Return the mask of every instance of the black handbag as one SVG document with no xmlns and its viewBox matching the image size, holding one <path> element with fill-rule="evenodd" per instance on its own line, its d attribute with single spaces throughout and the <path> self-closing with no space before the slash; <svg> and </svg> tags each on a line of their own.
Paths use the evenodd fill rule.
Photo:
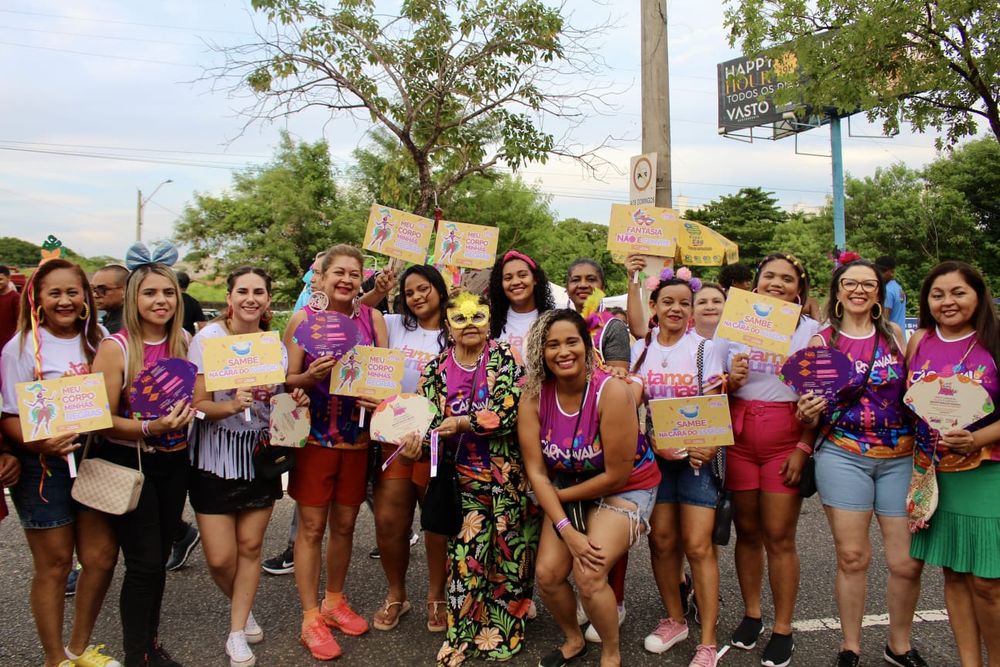
<svg viewBox="0 0 1000 667">
<path fill-rule="evenodd" d="M 280 446 L 271 446 L 262 440 L 257 446 L 253 454 L 253 463 L 256 477 L 267 479 L 275 479 L 294 468 L 296 448 Z"/>
<path fill-rule="evenodd" d="M 446 455 L 441 457 L 436 476 L 430 478 L 424 497 L 421 513 L 421 527 L 426 531 L 452 537 L 462 529 L 463 515 L 454 459 Z"/>
</svg>

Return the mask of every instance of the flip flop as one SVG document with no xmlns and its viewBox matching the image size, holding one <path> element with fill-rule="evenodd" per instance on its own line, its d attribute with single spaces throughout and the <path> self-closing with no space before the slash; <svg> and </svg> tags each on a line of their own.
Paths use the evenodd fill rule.
<svg viewBox="0 0 1000 667">
<path fill-rule="evenodd" d="M 401 617 L 410 611 L 411 607 L 409 601 L 392 601 L 386 600 L 373 618 L 373 627 L 378 630 L 383 631 L 388 631 L 394 629 L 399 623 Z M 399 606 L 398 612 L 393 620 L 387 623 L 378 620 L 378 613 L 388 613 L 393 606 Z"/>
<path fill-rule="evenodd" d="M 428 612 L 427 629 L 431 632 L 443 632 L 447 630 L 447 602 L 444 600 L 435 600 L 426 602 Z M 435 623 L 434 621 L 438 616 L 438 606 L 445 606 L 445 621 L 442 623 Z"/>
</svg>

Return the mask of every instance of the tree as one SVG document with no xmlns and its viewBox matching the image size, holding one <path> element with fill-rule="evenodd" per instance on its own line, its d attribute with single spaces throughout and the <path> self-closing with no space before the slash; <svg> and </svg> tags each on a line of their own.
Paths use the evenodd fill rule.
<svg viewBox="0 0 1000 667">
<path fill-rule="evenodd" d="M 832 219 L 832 214 L 829 208 L 817 215 L 798 213 L 790 214 L 786 222 L 777 225 L 772 240 L 772 250 L 792 254 L 802 260 L 806 267 L 810 280 L 811 293 L 818 298 L 826 294 L 829 288 L 829 280 L 833 266 L 830 253 L 834 245 Z"/>
<path fill-rule="evenodd" d="M 787 214 L 777 206 L 777 199 L 760 188 L 742 188 L 736 195 L 725 195 L 711 202 L 701 209 L 690 211 L 684 216 L 688 219 L 704 222 L 717 231 L 739 245 L 741 262 L 754 265 L 773 249 L 773 238 L 776 228 L 787 219 Z"/>
<path fill-rule="evenodd" d="M 530 162 L 545 162 L 549 155 L 572 156 L 594 166 L 597 150 L 575 150 L 567 140 L 542 127 L 542 121 L 571 128 L 583 120 L 584 112 L 604 103 L 595 83 L 597 56 L 585 48 L 588 32 L 569 28 L 559 10 L 539 0 L 407 0 L 394 17 L 377 11 L 373 0 L 345 0 L 328 9 L 318 0 L 252 0 L 252 6 L 266 15 L 269 25 L 255 43 L 221 49 L 228 61 L 214 75 L 231 82 L 234 92 L 253 95 L 254 101 L 246 110 L 250 121 L 288 116 L 311 107 L 355 115 L 396 136 L 412 164 L 418 184 L 417 196 L 409 210 L 424 215 L 432 209 L 434 200 L 471 176 L 502 164 L 514 169 Z"/>
<path fill-rule="evenodd" d="M 608 229 L 606 225 L 580 221 L 574 217 L 557 222 L 554 227 L 536 227 L 524 244 L 531 256 L 537 258 L 550 280 L 559 284 L 566 284 L 566 270 L 575 259 L 586 258 L 594 259 L 604 269 L 606 282 L 606 291 L 608 295 L 620 294 L 626 291 L 628 284 L 624 266 L 613 260 L 607 248 Z"/>
<path fill-rule="evenodd" d="M 732 44 L 739 42 L 745 54 L 757 54 L 764 45 L 774 54 L 792 49 L 798 62 L 798 71 L 788 73 L 799 85 L 776 94 L 778 103 L 800 102 L 816 109 L 834 108 L 844 113 L 863 108 L 872 122 L 881 118 L 886 134 L 896 131 L 903 120 L 922 132 L 929 128 L 943 132 L 949 145 L 977 132 L 976 118 L 986 121 L 996 141 L 1000 142 L 1000 49 L 1000 5 L 994 0 L 928 0 L 924 2 L 900 2 L 896 0 L 728 0 L 725 22 Z"/>
<path fill-rule="evenodd" d="M 281 142 L 272 163 L 235 173 L 231 192 L 217 196 L 195 193 L 193 204 L 186 206 L 181 220 L 176 227 L 177 242 L 190 244 L 192 251 L 185 259 L 210 268 L 219 276 L 237 266 L 249 264 L 266 268 L 274 279 L 276 296 L 286 300 L 294 300 L 301 287 L 299 279 L 317 252 L 337 242 L 361 242 L 367 219 L 367 203 L 356 197 L 337 191 L 327 143 L 295 143 L 286 133 L 282 133 Z"/>
</svg>

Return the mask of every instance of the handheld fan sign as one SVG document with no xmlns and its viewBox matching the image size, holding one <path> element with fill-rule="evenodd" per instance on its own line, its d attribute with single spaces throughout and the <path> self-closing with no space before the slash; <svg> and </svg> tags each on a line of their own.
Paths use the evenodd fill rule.
<svg viewBox="0 0 1000 667">
<path fill-rule="evenodd" d="M 299 406 L 291 395 L 286 393 L 272 395 L 270 402 L 271 409 L 269 426 L 270 430 L 271 446 L 305 447 L 311 424 L 308 407 Z"/>
<path fill-rule="evenodd" d="M 353 320 L 344 314 L 332 311 L 321 311 L 308 314 L 296 328 L 293 337 L 295 342 L 303 347 L 305 351 L 314 357 L 329 356 L 339 359 L 361 341 L 360 334 Z"/>
<path fill-rule="evenodd" d="M 904 403 L 909 407 L 932 428 L 942 432 L 957 428 L 965 428 L 993 412 L 995 408 L 992 400 L 984 387 L 978 382 L 964 375 L 954 374 L 947 376 L 931 373 L 911 385 L 904 397 Z"/>
<path fill-rule="evenodd" d="M 418 394 L 403 393 L 388 398 L 382 401 L 373 413 L 370 426 L 372 439 L 396 445 L 407 435 L 414 432 L 419 433 L 421 440 L 426 434 L 434 417 L 434 410 L 430 401 Z M 384 463 L 381 469 L 386 470 L 403 449 L 399 447 Z"/>
<path fill-rule="evenodd" d="M 786 359 L 780 370 L 779 377 L 785 384 L 801 395 L 811 392 L 833 402 L 837 400 L 839 392 L 850 383 L 854 370 L 854 366 L 849 357 L 835 348 L 824 346 L 804 348 L 794 353 Z"/>
<path fill-rule="evenodd" d="M 153 419 L 169 414 L 175 405 L 184 400 L 190 403 L 193 399 L 195 380 L 197 373 L 197 367 L 186 359 L 170 358 L 160 360 L 149 366 L 137 375 L 129 391 L 129 412 L 133 418 L 144 419 Z"/>
</svg>

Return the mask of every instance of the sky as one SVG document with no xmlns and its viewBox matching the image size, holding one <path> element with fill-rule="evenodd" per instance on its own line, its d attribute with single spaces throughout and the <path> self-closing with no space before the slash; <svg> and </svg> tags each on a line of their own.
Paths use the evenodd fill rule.
<svg viewBox="0 0 1000 667">
<path fill-rule="evenodd" d="M 213 88 L 203 75 L 221 59 L 211 45 L 232 45 L 253 39 L 256 17 L 248 0 L 173 0 L 169 2 L 6 0 L 0 7 L 0 61 L 5 62 L 0 108 L 0 234 L 39 243 L 50 233 L 81 254 L 121 257 L 135 237 L 137 190 L 145 197 L 143 241 L 171 238 L 174 223 L 195 193 L 220 194 L 231 184 L 232 171 L 269 161 L 283 128 L 302 141 L 328 140 L 334 164 L 347 167 L 353 150 L 367 143 L 368 122 L 310 112 L 278 123 L 245 125 L 241 101 Z M 822 206 L 832 189 L 828 130 L 822 127 L 782 141 L 738 142 L 717 135 L 716 64 L 739 55 L 725 40 L 722 0 L 670 0 L 668 9 L 673 189 L 675 207 L 682 198 L 692 207 L 749 186 L 772 191 L 785 208 Z M 616 91 L 604 96 L 611 109 L 588 117 L 573 135 L 582 145 L 595 146 L 610 134 L 619 139 L 614 147 L 601 150 L 601 157 L 618 167 L 595 180 L 570 161 L 528 166 L 518 173 L 552 197 L 551 204 L 559 218 L 573 217 L 606 224 L 612 202 L 628 202 L 628 160 L 641 151 L 640 76 L 638 0 L 597 3 L 592 0 L 566 0 L 574 25 L 595 25 L 611 15 L 615 25 L 603 32 L 599 47 L 609 66 L 602 79 Z M 934 136 L 903 132 L 893 139 L 877 138 L 880 129 L 857 116 L 844 126 L 844 162 L 847 172 L 860 178 L 899 161 L 916 168 L 935 159 Z"/>
</svg>

